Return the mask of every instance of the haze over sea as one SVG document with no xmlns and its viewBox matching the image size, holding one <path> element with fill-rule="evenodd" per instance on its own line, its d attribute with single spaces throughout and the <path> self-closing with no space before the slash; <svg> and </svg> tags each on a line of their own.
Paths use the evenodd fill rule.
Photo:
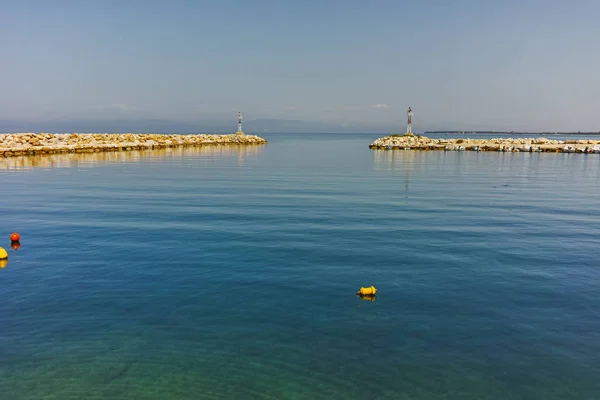
<svg viewBox="0 0 600 400">
<path fill-rule="evenodd" d="M 600 189 L 600 156 L 573 154 L 378 151 L 367 149 L 377 135 L 317 135 L 273 134 L 265 147 L 211 147 L 181 150 L 65 155 L 0 160 L 1 245 L 10 250 L 7 236 L 14 230 L 22 234 L 21 248 L 10 252 L 8 265 L 0 271 L 0 400 L 33 399 L 561 399 L 597 399 L 600 395 Z M 363 285 L 380 289 L 374 302 L 362 300 L 353 294 Z"/>
</svg>

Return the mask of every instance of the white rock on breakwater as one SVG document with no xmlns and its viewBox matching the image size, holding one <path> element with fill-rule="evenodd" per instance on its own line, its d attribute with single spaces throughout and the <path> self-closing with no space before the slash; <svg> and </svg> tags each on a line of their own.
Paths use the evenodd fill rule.
<svg viewBox="0 0 600 400">
<path fill-rule="evenodd" d="M 258 145 L 268 143 L 265 139 L 252 135 L 240 135 L 236 134 L 224 135 L 199 134 L 195 135 L 171 134 L 134 134 L 88 133 L 84 134 L 74 133 L 57 134 L 43 133 L 11 133 L 9 134 L 0 134 L 0 157 L 7 157 L 25 155 L 65 153 L 89 153 L 107 151 L 124 151 L 189 146 L 220 145 L 224 144 L 233 145 Z"/>
<path fill-rule="evenodd" d="M 427 137 L 415 135 L 392 135 L 385 137 L 376 139 L 369 147 L 373 149 L 398 150 L 444 150 L 491 151 L 514 152 L 556 152 L 579 153 L 600 153 L 600 142 L 597 140 L 551 140 L 542 137 L 538 138 L 501 138 L 479 139 L 462 138 L 452 139 L 432 139 Z"/>
</svg>

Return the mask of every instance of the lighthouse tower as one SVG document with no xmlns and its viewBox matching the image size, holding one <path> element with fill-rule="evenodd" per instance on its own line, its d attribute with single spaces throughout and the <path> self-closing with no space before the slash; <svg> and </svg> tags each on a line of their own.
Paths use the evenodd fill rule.
<svg viewBox="0 0 600 400">
<path fill-rule="evenodd" d="M 238 124 L 237 135 L 243 135 L 244 133 L 242 130 L 242 122 L 243 118 L 241 112 L 238 112 Z"/>
<path fill-rule="evenodd" d="M 412 134 L 412 120 L 413 112 L 410 106 L 407 112 L 408 121 L 407 124 L 407 134 Z"/>
</svg>

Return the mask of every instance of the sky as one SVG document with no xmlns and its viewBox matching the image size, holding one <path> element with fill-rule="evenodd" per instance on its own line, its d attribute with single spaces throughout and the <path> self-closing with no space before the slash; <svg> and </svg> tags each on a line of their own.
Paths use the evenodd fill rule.
<svg viewBox="0 0 600 400">
<path fill-rule="evenodd" d="M 573 131 L 600 130 L 600 1 L 594 0 L 411 0 L 167 0 L 163 1 L 145 0 L 0 0 L 0 120 L 139 119 L 151 118 L 190 121 L 236 117 L 241 110 L 247 120 L 267 118 L 318 121 L 337 124 L 405 124 L 408 105 L 414 109 L 413 125 L 427 129 L 473 129 Z"/>
</svg>

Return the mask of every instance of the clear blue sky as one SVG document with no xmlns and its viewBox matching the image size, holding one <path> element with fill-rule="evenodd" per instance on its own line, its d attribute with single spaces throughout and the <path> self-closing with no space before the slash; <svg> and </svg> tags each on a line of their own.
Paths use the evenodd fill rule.
<svg viewBox="0 0 600 400">
<path fill-rule="evenodd" d="M 404 123 L 406 109 L 410 104 L 415 112 L 415 123 L 425 127 L 575 130 L 600 130 L 600 0 L 500 0 L 411 0 L 214 0 L 210 1 L 96 0 L 48 1 L 0 0 L 0 119 L 42 119 L 155 118 L 193 120 L 224 117 L 241 110 L 248 119 L 265 118 L 301 119 L 327 122 Z"/>
</svg>

